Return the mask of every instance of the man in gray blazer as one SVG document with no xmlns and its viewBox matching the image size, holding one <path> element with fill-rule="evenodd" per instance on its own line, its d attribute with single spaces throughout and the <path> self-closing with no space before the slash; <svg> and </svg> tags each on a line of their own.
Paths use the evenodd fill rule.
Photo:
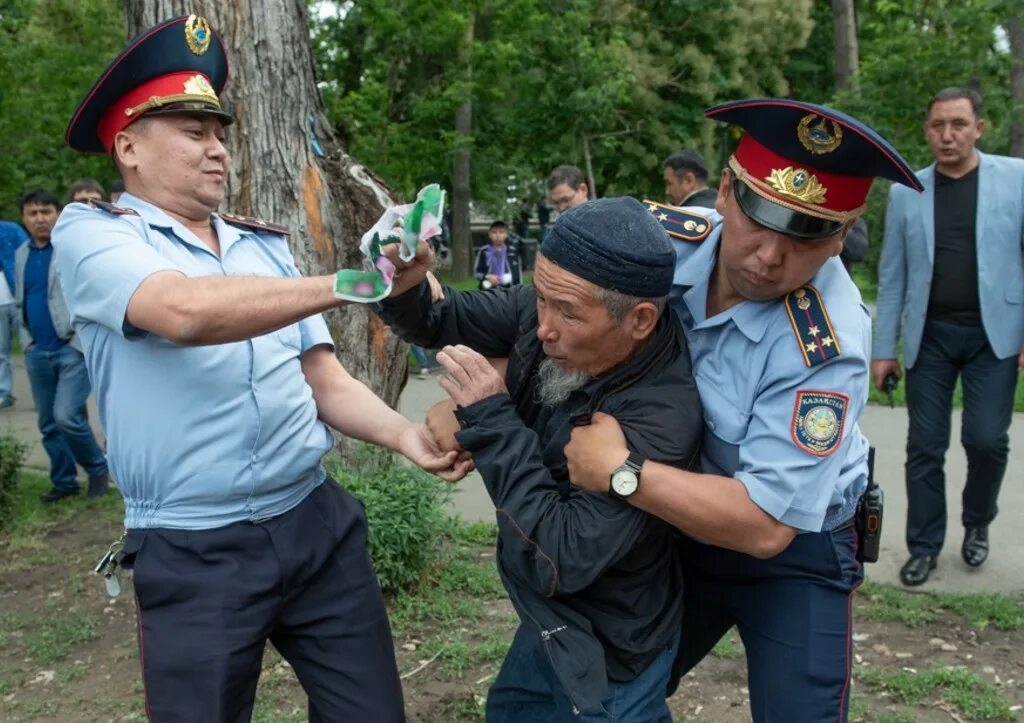
<svg viewBox="0 0 1024 723">
<path fill-rule="evenodd" d="M 989 549 L 988 526 L 997 514 L 997 496 L 1007 463 L 1008 435 L 1019 368 L 1024 368 L 1024 160 L 981 153 L 975 146 L 983 131 L 980 94 L 968 88 L 948 88 L 938 93 L 929 104 L 924 131 L 936 162 L 918 173 L 925 190 L 919 195 L 895 184 L 890 191 L 880 269 L 872 368 L 873 384 L 882 390 L 888 377 L 901 378 L 896 348 L 902 323 L 909 428 L 906 467 L 908 503 L 906 537 L 910 558 L 900 571 L 904 585 L 922 585 L 934 568 L 944 541 L 946 522 L 944 456 L 949 444 L 952 397 L 958 374 L 962 378 L 964 409 L 961 439 L 969 462 L 961 518 L 966 531 L 960 554 L 968 565 L 976 568 L 985 562 Z"/>
</svg>

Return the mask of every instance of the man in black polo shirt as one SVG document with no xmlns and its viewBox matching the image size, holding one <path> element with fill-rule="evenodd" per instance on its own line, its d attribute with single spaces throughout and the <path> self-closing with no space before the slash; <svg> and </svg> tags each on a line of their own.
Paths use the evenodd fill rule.
<svg viewBox="0 0 1024 723">
<path fill-rule="evenodd" d="M 888 376 L 902 376 L 896 352 L 902 323 L 909 429 L 906 467 L 908 502 L 906 540 L 911 557 L 900 572 L 904 585 L 922 585 L 936 566 L 945 535 L 946 515 L 943 462 L 949 443 L 952 396 L 958 375 L 964 386 L 962 440 L 968 462 L 962 517 L 965 534 L 960 554 L 967 565 L 978 568 L 987 559 L 989 548 L 988 526 L 997 514 L 997 497 L 1008 458 L 1008 434 L 1019 367 L 1024 369 L 1024 160 L 981 153 L 975 146 L 983 131 L 980 95 L 968 88 L 947 88 L 930 101 L 924 129 L 936 163 L 917 173 L 925 190 L 917 196 L 896 185 L 891 188 L 880 268 L 872 369 L 874 385 L 882 389 Z"/>
</svg>

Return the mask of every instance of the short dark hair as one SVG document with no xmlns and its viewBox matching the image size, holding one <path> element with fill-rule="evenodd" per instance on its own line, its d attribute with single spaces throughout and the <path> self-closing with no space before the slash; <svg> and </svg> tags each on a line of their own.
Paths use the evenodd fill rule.
<svg viewBox="0 0 1024 723">
<path fill-rule="evenodd" d="M 982 116 L 983 104 L 981 94 L 976 90 L 969 87 L 956 86 L 945 88 L 939 91 L 930 101 L 926 109 L 926 118 L 930 116 L 930 112 L 935 103 L 953 100 L 966 99 L 970 102 L 975 117 L 980 119 Z"/>
<path fill-rule="evenodd" d="M 551 190 L 562 184 L 567 185 L 575 189 L 585 182 L 584 176 L 582 172 L 578 167 L 571 165 L 561 165 L 554 168 L 550 174 L 547 183 L 547 188 Z"/>
<path fill-rule="evenodd" d="M 84 191 L 93 191 L 99 193 L 101 197 L 105 197 L 105 193 L 103 188 L 96 180 L 88 178 L 84 178 L 76 180 L 69 185 L 68 189 L 67 198 L 68 202 L 72 202 L 78 193 Z"/>
<path fill-rule="evenodd" d="M 125 192 L 125 185 L 122 179 L 118 178 L 110 184 L 110 193 L 121 193 Z"/>
<path fill-rule="evenodd" d="M 494 221 L 490 224 L 489 229 L 490 230 L 497 228 L 508 229 L 507 225 L 504 221 L 499 219 Z"/>
<path fill-rule="evenodd" d="M 61 205 L 56 195 L 42 188 L 35 188 L 23 194 L 20 199 L 20 209 L 23 213 L 26 205 L 33 204 L 43 206 L 50 205 L 54 206 L 57 210 L 61 210 Z"/>
<path fill-rule="evenodd" d="M 702 155 L 696 150 L 687 149 L 673 153 L 664 160 L 662 166 L 664 168 L 670 168 L 677 174 L 681 174 L 687 172 L 692 172 L 699 181 L 704 182 L 708 181 L 709 175 L 707 165 Z"/>
</svg>

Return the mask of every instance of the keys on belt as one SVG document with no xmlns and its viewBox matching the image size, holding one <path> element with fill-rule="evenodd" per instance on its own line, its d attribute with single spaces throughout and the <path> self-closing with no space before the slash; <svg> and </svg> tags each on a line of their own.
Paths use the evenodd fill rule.
<svg viewBox="0 0 1024 723">
<path fill-rule="evenodd" d="M 119 539 L 113 542 L 94 569 L 94 573 L 103 577 L 105 589 L 108 595 L 113 598 L 119 595 L 121 588 L 118 572 L 123 554 L 124 543 L 127 532 L 126 530 Z"/>
</svg>

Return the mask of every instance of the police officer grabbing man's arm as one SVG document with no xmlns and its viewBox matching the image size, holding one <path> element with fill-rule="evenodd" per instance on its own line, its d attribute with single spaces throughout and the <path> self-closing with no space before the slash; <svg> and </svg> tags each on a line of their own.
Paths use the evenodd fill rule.
<svg viewBox="0 0 1024 723">
<path fill-rule="evenodd" d="M 868 481 L 868 444 L 856 423 L 867 399 L 871 319 L 839 257 L 849 230 L 862 211 L 874 176 L 882 176 L 919 190 L 920 183 L 898 153 L 873 129 L 832 109 L 788 99 L 756 99 L 729 103 L 706 110 L 706 116 L 741 126 L 746 131 L 722 175 L 716 207 L 723 221 L 675 272 L 673 305 L 686 336 L 706 425 L 699 472 L 670 468 L 645 459 L 627 501 L 679 528 L 687 592 L 677 676 L 693 668 L 734 624 L 738 627 L 746 649 L 753 721 L 846 721 L 850 679 L 851 593 L 863 579 L 855 527 L 856 511 Z M 593 492 L 613 492 L 628 450 L 616 419 L 597 413 L 589 425 L 576 427 L 565 450 L 572 483 Z"/>
</svg>

